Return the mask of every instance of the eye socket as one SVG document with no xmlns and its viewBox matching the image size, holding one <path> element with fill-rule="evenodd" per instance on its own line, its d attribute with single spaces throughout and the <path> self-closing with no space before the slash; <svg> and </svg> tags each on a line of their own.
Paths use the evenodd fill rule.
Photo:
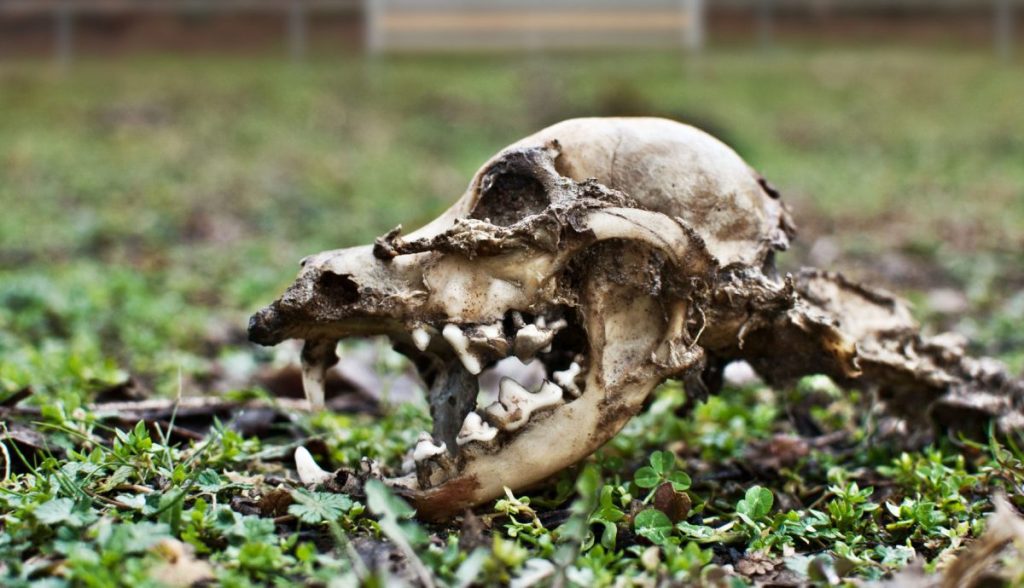
<svg viewBox="0 0 1024 588">
<path fill-rule="evenodd" d="M 549 205 L 549 199 L 541 183 L 535 178 L 528 175 L 512 173 L 505 173 L 489 179 L 482 184 L 488 187 L 481 194 L 470 216 L 479 220 L 489 219 L 491 223 L 500 226 L 509 226 L 529 216 L 540 213 Z"/>
<path fill-rule="evenodd" d="M 321 274 L 318 280 L 318 286 L 321 292 L 328 297 L 339 301 L 345 304 L 350 304 L 359 300 L 359 286 L 352 278 L 350 274 L 338 274 L 327 271 Z"/>
</svg>

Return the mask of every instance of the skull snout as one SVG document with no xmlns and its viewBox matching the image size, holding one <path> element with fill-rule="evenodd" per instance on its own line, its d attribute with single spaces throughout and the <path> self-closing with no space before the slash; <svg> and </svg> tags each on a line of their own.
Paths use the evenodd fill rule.
<svg viewBox="0 0 1024 588">
<path fill-rule="evenodd" d="M 247 330 L 249 340 L 254 343 L 266 346 L 271 346 L 281 342 L 286 338 L 281 335 L 285 323 L 278 308 L 278 303 L 275 302 L 259 311 L 250 317 Z"/>
</svg>

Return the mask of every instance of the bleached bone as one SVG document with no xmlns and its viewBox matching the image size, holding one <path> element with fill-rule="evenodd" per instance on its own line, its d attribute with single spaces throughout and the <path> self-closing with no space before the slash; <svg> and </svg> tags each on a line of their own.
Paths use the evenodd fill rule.
<svg viewBox="0 0 1024 588">
<path fill-rule="evenodd" d="M 332 478 L 333 474 L 322 469 L 316 462 L 310 453 L 305 447 L 299 446 L 294 453 L 294 457 L 297 473 L 301 482 L 306 485 L 316 485 L 321 484 Z"/>
<path fill-rule="evenodd" d="M 813 270 L 779 278 L 773 263 L 796 232 L 777 192 L 728 147 L 701 131 L 668 120 L 642 119 L 575 119 L 549 127 L 502 150 L 479 168 L 462 197 L 436 220 L 405 236 L 398 227 L 367 246 L 325 252 L 307 257 L 297 280 L 279 299 L 251 317 L 249 333 L 252 341 L 270 346 L 289 338 L 304 338 L 303 377 L 311 405 L 322 405 L 324 373 L 334 360 L 335 342 L 344 337 L 387 335 L 412 359 L 429 386 L 433 439 L 417 444 L 416 485 L 397 479 L 424 518 L 441 518 L 540 481 L 587 456 L 618 431 L 642 407 L 649 392 L 665 378 L 682 379 L 693 401 L 719 389 L 722 366 L 743 359 L 770 386 L 810 373 L 824 373 L 844 388 L 867 387 L 884 391 L 885 408 L 904 419 L 929 419 L 958 431 L 990 421 L 1002 432 L 1024 428 L 1024 386 L 1001 367 L 971 358 L 948 338 L 921 336 L 905 304 L 885 292 L 849 282 L 837 274 Z M 512 353 L 524 360 L 536 357 L 553 380 L 536 393 L 505 383 L 498 403 L 481 411 L 504 431 L 500 435 L 475 413 L 478 384 L 471 376 Z M 429 335 L 439 332 L 448 345 L 432 344 Z M 487 443 L 479 451 L 470 439 Z"/>
</svg>

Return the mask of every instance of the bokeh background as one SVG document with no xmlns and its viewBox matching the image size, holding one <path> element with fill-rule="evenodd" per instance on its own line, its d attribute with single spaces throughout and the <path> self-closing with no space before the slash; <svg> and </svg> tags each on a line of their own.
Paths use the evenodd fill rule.
<svg viewBox="0 0 1024 588">
<path fill-rule="evenodd" d="M 806 264 L 835 269 L 905 295 L 928 333 L 951 329 L 970 338 L 972 352 L 998 357 L 1020 374 L 1024 365 L 1024 3 L 1011 0 L 0 0 L 0 586 L 227 586 L 356 585 L 359 561 L 373 573 L 363 586 L 413 585 L 409 566 L 419 560 L 440 585 L 506 585 L 557 565 L 582 586 L 672 583 L 804 585 L 880 579 L 918 561 L 889 585 L 924 585 L 921 573 L 951 571 L 942 585 L 997 585 L 984 558 L 999 558 L 1007 585 L 1024 585 L 1024 558 L 1003 549 L 1024 524 L 1005 506 L 984 533 L 993 498 L 1003 494 L 1024 513 L 1024 441 L 993 436 L 983 446 L 939 435 L 924 449 L 913 444 L 930 430 L 924 421 L 893 425 L 878 415 L 873 395 L 841 390 L 822 376 L 773 389 L 751 377 L 731 378 L 721 394 L 694 405 L 678 382 L 661 386 L 646 409 L 579 469 L 568 469 L 541 487 L 508 495 L 449 526 L 420 525 L 380 487 L 338 494 L 302 488 L 292 455 L 302 444 L 329 470 L 376 460 L 391 475 L 431 423 L 415 377 L 384 341 L 342 344 L 342 363 L 327 377 L 328 411 L 304 411 L 296 345 L 259 348 L 245 340 L 247 318 L 291 283 L 303 255 L 367 242 L 402 223 L 409 230 L 436 216 L 462 193 L 474 171 L 499 148 L 556 121 L 577 116 L 661 115 L 697 125 L 725 140 L 779 189 L 798 223 L 799 240 L 778 262 L 788 272 Z"/>
<path fill-rule="evenodd" d="M 788 270 L 808 263 L 838 269 L 909 296 L 929 330 L 952 328 L 972 337 L 976 349 L 1024 367 L 1024 73 L 1018 36 L 1024 9 L 1012 0 L 795 0 L 534 2 L 273 0 L 6 0 L 0 3 L 0 386 L 8 392 L 30 385 L 73 404 L 128 374 L 149 391 L 192 394 L 237 388 L 273 354 L 245 343 L 245 318 L 290 282 L 302 255 L 367 242 L 400 223 L 410 229 L 433 217 L 460 195 L 474 170 L 500 147 L 549 124 L 574 116 L 657 115 L 695 124 L 724 139 L 780 189 L 796 217 L 801 238 L 780 263 Z"/>
</svg>

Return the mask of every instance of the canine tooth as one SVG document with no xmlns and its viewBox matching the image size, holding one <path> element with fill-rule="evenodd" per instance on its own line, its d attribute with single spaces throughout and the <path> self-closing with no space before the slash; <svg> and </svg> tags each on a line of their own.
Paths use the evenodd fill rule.
<svg viewBox="0 0 1024 588">
<path fill-rule="evenodd" d="M 576 362 L 572 362 L 570 366 L 565 370 L 552 373 L 554 381 L 573 397 L 577 397 L 582 393 L 575 382 L 575 378 L 581 373 L 582 369 L 580 365 Z"/>
<path fill-rule="evenodd" d="M 452 347 L 461 362 L 468 372 L 474 375 L 478 375 L 481 371 L 481 367 L 480 360 L 468 350 L 469 340 L 463 331 L 457 325 L 449 324 L 444 327 L 442 332 L 442 336 Z"/>
<path fill-rule="evenodd" d="M 325 394 L 324 387 L 326 368 L 322 363 L 308 360 L 304 356 L 301 363 L 302 371 L 302 379 L 303 389 L 311 408 L 316 409 L 323 407 Z"/>
<path fill-rule="evenodd" d="M 418 327 L 412 331 L 412 339 L 415 346 L 419 351 L 425 351 L 429 344 L 431 339 L 430 333 L 423 327 Z"/>
<path fill-rule="evenodd" d="M 433 439 L 430 434 L 425 432 L 420 434 L 419 438 L 413 453 L 413 460 L 418 463 L 436 456 L 445 454 L 447 450 L 446 444 L 442 442 L 438 444 Z"/>
<path fill-rule="evenodd" d="M 324 384 L 327 370 L 338 361 L 336 353 L 337 340 L 315 339 L 305 341 L 300 356 L 301 360 L 303 388 L 311 409 L 319 409 L 324 407 Z"/>
<path fill-rule="evenodd" d="M 457 445 L 460 447 L 468 443 L 476 441 L 486 443 L 493 441 L 498 433 L 498 429 L 485 422 L 477 412 L 470 412 L 465 419 L 462 428 L 457 437 Z"/>
<path fill-rule="evenodd" d="M 333 474 L 322 469 L 316 462 L 310 453 L 305 447 L 300 446 L 295 449 L 294 458 L 297 472 L 300 480 L 303 484 L 310 485 L 321 484 L 332 478 Z"/>
</svg>

